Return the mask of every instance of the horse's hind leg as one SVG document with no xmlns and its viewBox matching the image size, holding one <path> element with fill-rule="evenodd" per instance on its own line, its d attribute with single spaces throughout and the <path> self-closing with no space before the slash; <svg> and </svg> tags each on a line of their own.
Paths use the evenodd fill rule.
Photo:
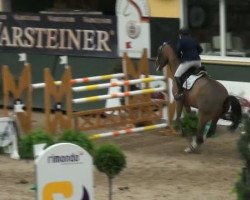
<svg viewBox="0 0 250 200">
<path fill-rule="evenodd" d="M 204 115 L 200 114 L 199 115 L 199 121 L 198 123 L 196 136 L 194 137 L 193 138 L 191 142 L 189 147 L 185 149 L 185 152 L 189 153 L 192 152 L 196 152 L 197 150 L 204 141 L 203 135 L 206 123 L 207 123 L 208 119 Z"/>
<path fill-rule="evenodd" d="M 219 116 L 218 118 L 214 118 L 212 121 L 208 131 L 206 135 L 207 139 L 208 138 L 214 135 L 217 127 L 217 123 L 219 119 Z"/>
</svg>

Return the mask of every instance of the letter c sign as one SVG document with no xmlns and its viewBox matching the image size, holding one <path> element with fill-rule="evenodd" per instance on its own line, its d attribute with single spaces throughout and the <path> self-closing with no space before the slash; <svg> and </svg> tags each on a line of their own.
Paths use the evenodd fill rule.
<svg viewBox="0 0 250 200">
<path fill-rule="evenodd" d="M 72 196 L 73 192 L 73 187 L 71 182 L 67 181 L 64 181 L 60 182 L 52 182 L 45 185 L 43 191 L 43 200 L 52 200 L 54 199 L 53 196 L 56 192 L 57 193 L 64 195 L 65 198 L 68 198 Z"/>
</svg>

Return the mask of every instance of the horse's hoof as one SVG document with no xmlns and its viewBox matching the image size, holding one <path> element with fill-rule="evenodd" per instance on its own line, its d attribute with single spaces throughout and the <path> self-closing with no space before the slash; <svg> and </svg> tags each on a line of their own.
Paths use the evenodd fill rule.
<svg viewBox="0 0 250 200">
<path fill-rule="evenodd" d="M 20 158 L 20 156 L 16 153 L 12 153 L 10 156 L 10 158 L 17 160 L 21 159 Z"/>
<path fill-rule="evenodd" d="M 192 153 L 192 151 L 190 147 L 186 147 L 188 148 L 184 149 L 184 152 L 187 153 Z"/>
<path fill-rule="evenodd" d="M 200 146 L 198 145 L 195 147 L 194 147 L 191 145 L 185 149 L 184 150 L 185 153 L 195 153 L 195 154 L 199 153 L 200 149 Z"/>
</svg>

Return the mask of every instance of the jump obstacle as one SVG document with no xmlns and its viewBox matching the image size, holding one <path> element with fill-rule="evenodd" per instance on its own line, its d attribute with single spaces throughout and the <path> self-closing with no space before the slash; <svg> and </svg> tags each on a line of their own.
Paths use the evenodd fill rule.
<svg viewBox="0 0 250 200">
<path fill-rule="evenodd" d="M 94 81 L 107 80 L 114 78 L 120 78 L 124 77 L 124 74 L 122 73 L 118 73 L 116 74 L 112 74 L 99 76 L 87 77 L 82 78 L 72 79 L 70 81 L 72 85 L 79 83 L 86 83 Z M 44 88 L 46 84 L 44 83 L 34 83 L 36 84 L 32 84 L 32 88 L 35 89 Z M 57 85 L 61 85 L 62 83 L 62 81 L 54 81 L 54 84 Z"/>
<path fill-rule="evenodd" d="M 97 138 L 129 133 L 166 127 L 166 123 L 152 125 L 162 118 L 162 108 L 168 102 L 162 101 L 152 101 L 150 94 L 155 92 L 166 91 L 165 87 L 155 88 L 149 88 L 149 82 L 157 80 L 165 80 L 164 76 L 155 78 L 149 76 L 149 69 L 145 50 L 136 70 L 130 58 L 125 53 L 123 60 L 123 73 L 82 78 L 76 79 L 72 79 L 71 71 L 70 67 L 66 68 L 61 81 L 55 81 L 47 67 L 44 71 L 45 83 L 39 83 L 31 84 L 30 64 L 26 64 L 19 80 L 19 85 L 16 83 L 7 66 L 3 66 L 4 88 L 4 115 L 8 114 L 7 108 L 10 101 L 9 93 L 13 94 L 14 102 L 16 103 L 21 101 L 24 93 L 26 92 L 26 96 L 25 111 L 17 114 L 22 129 L 25 133 L 31 130 L 32 93 L 35 89 L 44 88 L 45 112 L 45 127 L 48 132 L 55 133 L 58 127 L 63 129 L 92 130 L 109 126 L 119 125 L 125 125 L 125 129 L 121 131 L 108 132 L 103 135 L 98 134 L 92 138 Z M 76 112 L 72 112 L 72 104 L 84 103 L 122 97 L 125 99 L 125 105 L 117 107 Z M 76 99 L 72 99 L 72 92 L 79 92 L 113 87 L 115 86 L 125 86 L 125 91 L 122 93 L 117 93 Z M 112 78 L 122 78 L 125 80 L 115 82 L 75 87 L 72 86 L 79 83 L 88 83 L 92 81 L 107 80 Z M 129 90 L 129 84 L 145 83 L 145 88 L 140 90 L 132 91 Z M 127 129 L 126 125 L 131 124 L 141 123 L 143 122 L 147 125 L 144 127 L 131 128 Z M 56 108 L 54 114 L 52 114 L 52 107 Z M 140 78 L 143 73 L 146 78 Z M 65 103 L 65 110 L 61 109 Z M 167 110 L 171 113 L 171 108 Z M 112 115 L 116 112 L 118 115 Z M 53 98 L 54 104 L 52 103 Z"/>
</svg>

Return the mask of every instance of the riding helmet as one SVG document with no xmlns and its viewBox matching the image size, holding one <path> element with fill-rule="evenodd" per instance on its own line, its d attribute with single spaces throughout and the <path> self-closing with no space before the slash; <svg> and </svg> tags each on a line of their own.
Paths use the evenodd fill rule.
<svg viewBox="0 0 250 200">
<path fill-rule="evenodd" d="M 179 31 L 179 35 L 190 35 L 190 32 L 188 28 L 181 28 Z"/>
</svg>

